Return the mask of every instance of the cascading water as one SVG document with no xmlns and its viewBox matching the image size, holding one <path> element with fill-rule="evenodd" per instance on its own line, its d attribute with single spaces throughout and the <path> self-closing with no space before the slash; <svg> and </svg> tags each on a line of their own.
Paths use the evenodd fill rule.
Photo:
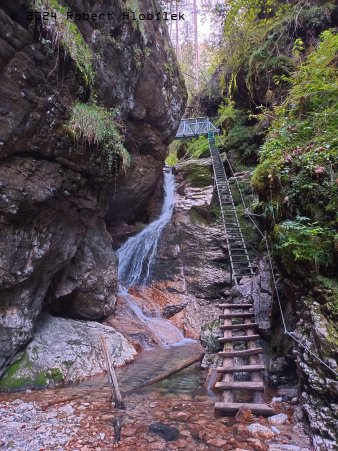
<svg viewBox="0 0 338 451">
<path fill-rule="evenodd" d="M 119 266 L 118 271 L 119 281 L 124 287 L 128 288 L 133 285 L 146 285 L 149 278 L 151 269 L 157 248 L 159 239 L 165 226 L 170 220 L 172 216 L 175 196 L 175 180 L 172 171 L 164 170 L 164 201 L 159 218 L 151 223 L 135 236 L 128 239 L 117 252 L 119 259 Z"/>
<path fill-rule="evenodd" d="M 171 219 L 173 211 L 175 195 L 175 180 L 174 176 L 170 170 L 164 169 L 164 201 L 159 218 L 152 222 L 139 233 L 129 239 L 118 249 L 117 254 L 119 258 L 119 266 L 118 270 L 119 284 L 119 292 L 127 301 L 130 308 L 142 323 L 146 325 L 156 337 L 161 345 L 167 345 L 182 344 L 192 340 L 186 339 L 182 333 L 171 321 L 158 317 L 152 317 L 146 316 L 142 310 L 127 292 L 129 288 L 136 285 L 145 286 L 149 280 L 157 249 L 159 240 L 164 228 Z"/>
</svg>

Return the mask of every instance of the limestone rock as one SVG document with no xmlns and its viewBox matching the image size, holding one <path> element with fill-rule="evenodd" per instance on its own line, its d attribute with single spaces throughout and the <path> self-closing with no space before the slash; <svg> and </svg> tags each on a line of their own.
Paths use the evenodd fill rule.
<svg viewBox="0 0 338 451">
<path fill-rule="evenodd" d="M 100 346 L 100 335 L 105 338 L 115 366 L 119 366 L 133 359 L 136 354 L 135 350 L 120 333 L 116 332 L 113 328 L 96 323 L 54 317 L 45 313 L 38 322 L 34 338 L 28 345 L 25 350 L 9 368 L 0 381 L 0 388 L 5 389 L 29 387 L 44 387 L 57 384 L 75 382 L 90 376 L 101 374 L 106 370 L 106 364 Z"/>
<path fill-rule="evenodd" d="M 205 369 L 208 368 L 216 368 L 222 366 L 223 359 L 216 353 L 215 354 L 205 353 L 205 354 L 201 363 L 201 368 Z"/>
<path fill-rule="evenodd" d="M 167 147 L 175 133 L 185 106 L 186 94 L 183 80 L 170 44 L 166 26 L 158 21 L 145 21 L 140 29 L 131 21 L 119 21 L 123 6 L 115 1 L 113 19 L 77 21 L 75 25 L 93 54 L 92 68 L 95 73 L 94 88 L 97 102 L 108 109 L 119 108 L 120 118 L 126 125 L 126 147 L 132 155 L 132 165 L 128 173 L 120 172 L 111 184 L 112 177 L 107 168 L 106 155 L 95 146 L 74 142 L 65 129 L 73 104 L 77 101 L 87 101 L 91 96 L 90 88 L 84 86 L 73 61 L 63 54 L 62 45 L 57 55 L 47 51 L 42 39 L 53 38 L 23 20 L 12 20 L 11 13 L 14 6 L 22 19 L 26 15 L 24 2 L 17 2 L 11 6 L 3 1 L 0 8 L 0 95 L 1 99 L 0 118 L 0 254 L 1 278 L 0 287 L 0 374 L 13 356 L 32 338 L 38 315 L 48 299 L 50 311 L 59 311 L 70 316 L 95 319 L 109 315 L 114 310 L 116 289 L 116 264 L 102 219 L 106 217 L 109 200 L 108 229 L 113 232 L 115 225 L 128 220 L 132 225 L 144 217 L 149 218 L 156 202 L 161 198 L 162 167 L 167 151 Z M 68 0 L 67 5 L 73 11 L 88 11 L 88 5 L 85 0 Z M 157 3 L 149 5 L 148 0 L 141 0 L 140 9 L 157 8 Z M 89 8 L 94 12 L 101 8 L 102 2 L 92 1 Z"/>
<path fill-rule="evenodd" d="M 268 420 L 271 425 L 278 426 L 284 424 L 288 421 L 288 417 L 286 414 L 280 413 L 281 414 L 274 415 L 268 418 Z"/>
<path fill-rule="evenodd" d="M 49 300 L 51 312 L 77 318 L 90 319 L 92 320 L 106 318 L 112 313 L 115 307 L 117 286 L 117 260 L 111 248 L 111 238 L 105 228 L 104 220 L 100 220 L 95 227 L 91 228 L 87 233 L 77 252 L 72 260 L 64 269 L 53 284 L 51 298 Z"/>
<path fill-rule="evenodd" d="M 204 323 L 201 329 L 200 340 L 202 345 L 208 353 L 215 353 L 219 352 L 222 348 L 222 344 L 218 340 L 218 338 L 223 336 L 223 335 L 220 329 L 220 321 L 217 319 L 209 323 Z"/>
<path fill-rule="evenodd" d="M 255 438 L 263 440 L 267 440 L 272 439 L 275 435 L 270 428 L 269 428 L 258 423 L 254 423 L 248 426 L 247 425 L 247 430 L 252 437 Z"/>
</svg>

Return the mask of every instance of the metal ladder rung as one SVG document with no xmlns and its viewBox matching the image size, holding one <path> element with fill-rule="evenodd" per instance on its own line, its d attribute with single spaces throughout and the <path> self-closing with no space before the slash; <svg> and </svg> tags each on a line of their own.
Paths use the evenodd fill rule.
<svg viewBox="0 0 338 451">
<path fill-rule="evenodd" d="M 209 147 L 213 166 L 215 183 L 217 188 L 218 195 L 225 235 L 225 239 L 227 244 L 233 280 L 237 283 L 237 280 L 244 276 L 248 276 L 253 274 L 253 272 L 245 242 L 242 232 L 230 187 L 224 167 L 218 150 L 214 143 L 210 138 L 209 141 Z"/>
</svg>

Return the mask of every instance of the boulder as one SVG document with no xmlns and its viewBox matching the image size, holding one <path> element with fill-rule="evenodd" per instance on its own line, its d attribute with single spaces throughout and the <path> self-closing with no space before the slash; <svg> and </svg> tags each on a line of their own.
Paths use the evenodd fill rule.
<svg viewBox="0 0 338 451">
<path fill-rule="evenodd" d="M 117 287 L 117 259 L 112 251 L 111 244 L 111 237 L 106 230 L 104 221 L 101 219 L 93 228 L 89 229 L 77 252 L 71 261 L 61 272 L 52 286 L 50 297 L 48 301 L 50 305 L 50 310 L 54 313 L 69 317 L 96 320 L 105 318 L 112 314 L 115 308 Z"/>
<path fill-rule="evenodd" d="M 104 337 L 106 341 L 115 366 L 120 366 L 132 360 L 136 354 L 135 350 L 120 333 L 115 331 L 112 327 L 105 326 L 95 322 L 74 320 L 54 317 L 48 314 L 43 314 L 39 320 L 33 340 L 29 344 L 15 359 L 8 368 L 0 382 L 0 389 L 6 390 L 28 388 L 39 388 L 76 382 L 85 378 L 104 373 L 106 369 L 106 363 L 100 345 L 100 336 Z"/>
</svg>

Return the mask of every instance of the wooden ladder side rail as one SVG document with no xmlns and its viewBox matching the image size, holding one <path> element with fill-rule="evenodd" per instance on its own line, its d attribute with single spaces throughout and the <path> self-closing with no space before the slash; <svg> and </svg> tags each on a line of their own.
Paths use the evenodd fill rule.
<svg viewBox="0 0 338 451">
<path fill-rule="evenodd" d="M 225 390 L 222 394 L 222 403 L 233 403 L 234 399 L 234 395 L 232 390 Z M 221 382 L 234 382 L 234 376 L 232 372 L 227 372 L 222 375 Z M 223 368 L 231 368 L 234 366 L 234 362 L 233 358 L 223 358 Z M 233 343 L 228 343 L 223 346 L 223 350 L 233 351 Z M 224 330 L 223 337 L 226 338 L 232 336 L 232 330 Z M 231 325 L 232 319 L 224 319 L 224 325 Z M 225 308 L 223 313 L 230 313 L 230 308 Z"/>
<path fill-rule="evenodd" d="M 260 391 L 257 391 L 254 393 L 253 400 L 254 403 L 264 403 L 265 401 L 265 389 L 264 392 Z M 251 375 L 251 381 L 256 382 L 260 382 L 264 383 L 263 376 L 262 378 L 262 374 L 259 370 L 258 372 L 252 372 Z M 251 365 L 257 365 L 261 363 L 261 355 L 252 355 L 248 357 L 250 366 Z M 253 329 L 247 329 L 246 331 L 246 335 L 251 335 L 255 334 L 255 330 Z M 248 349 L 252 349 L 256 346 L 254 342 L 248 342 Z M 247 324 L 251 323 L 250 319 L 245 319 L 244 323 Z"/>
<path fill-rule="evenodd" d="M 231 282 L 234 281 L 237 285 L 237 278 L 245 275 L 249 276 L 253 275 L 253 271 L 243 235 L 229 184 L 219 152 L 215 144 L 209 141 L 209 146 L 215 179 L 221 211 L 223 225 L 225 232 L 225 237 L 229 254 L 231 276 Z M 236 239 L 235 247 L 239 247 L 242 249 L 241 262 L 236 262 L 233 257 L 231 248 L 234 243 L 231 242 Z M 229 215 L 231 216 L 231 220 L 229 219 Z"/>
</svg>

